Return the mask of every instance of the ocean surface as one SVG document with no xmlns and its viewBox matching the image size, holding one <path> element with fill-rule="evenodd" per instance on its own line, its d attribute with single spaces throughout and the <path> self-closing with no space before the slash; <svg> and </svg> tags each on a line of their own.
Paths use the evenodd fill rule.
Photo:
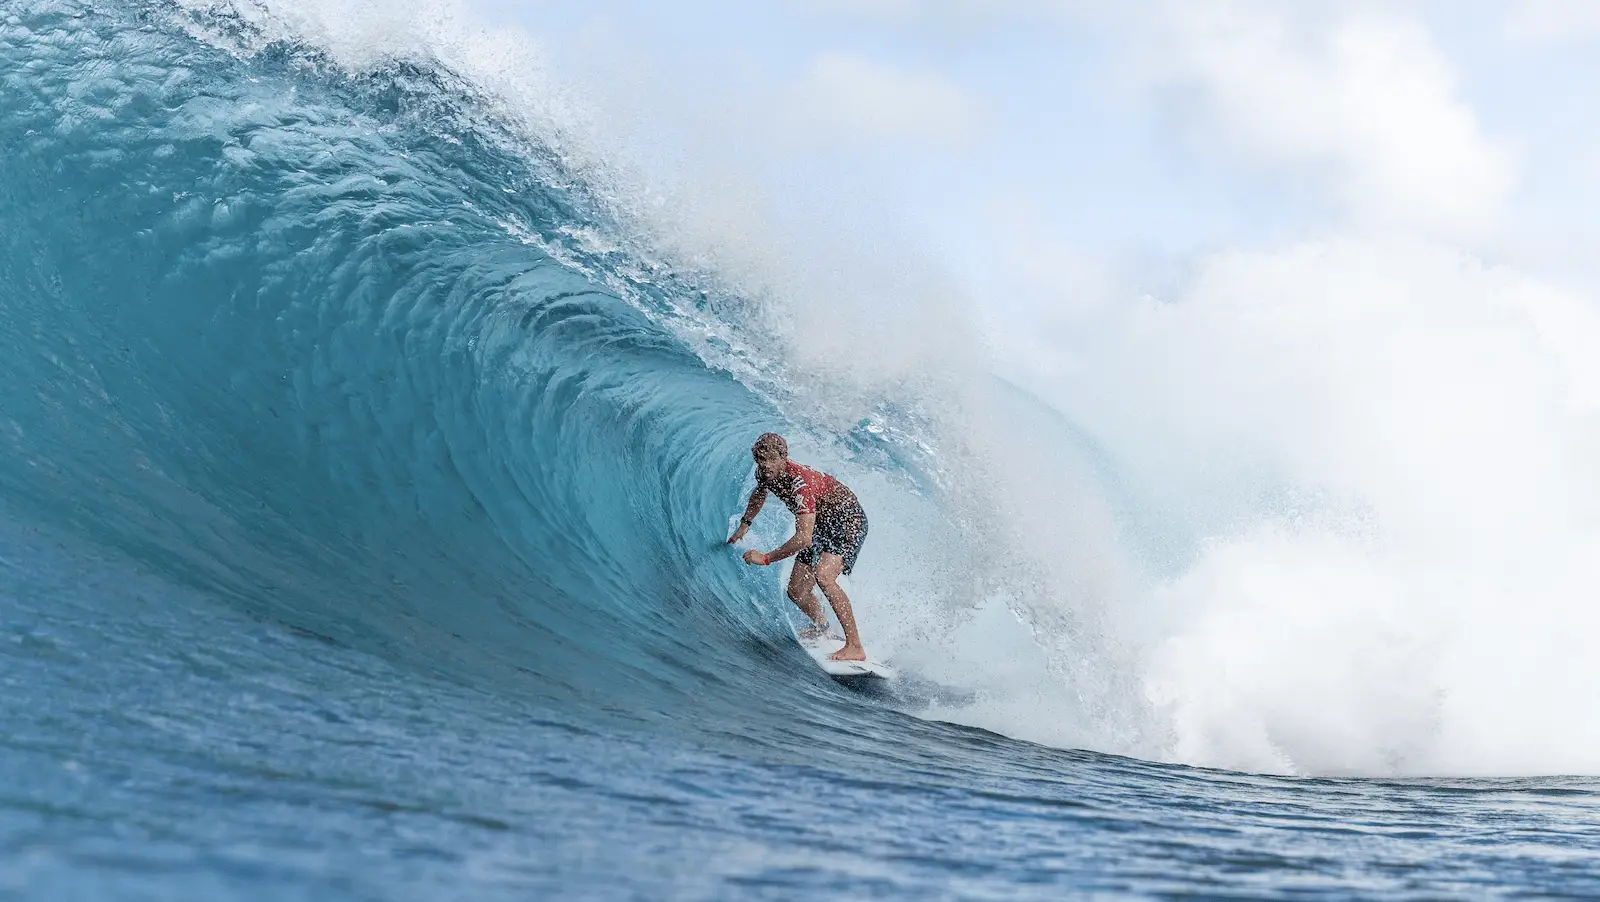
<svg viewBox="0 0 1600 902">
<path fill-rule="evenodd" d="M 357 66 L 243 8 L 137 0 L 9 0 L 0 6 L 0 751 L 0 897 L 31 899 L 879 899 L 1600 897 L 1600 779 L 1431 772 L 1421 741 L 1373 739 L 1370 753 L 1308 755 L 1292 729 L 1271 735 L 1274 767 L 1215 767 L 1127 676 L 1135 652 L 1103 639 L 1107 606 L 1042 607 L 1117 583 L 1158 583 L 1184 567 L 1186 536 L 1155 530 L 1104 448 L 1006 385 L 989 385 L 985 410 L 1027 421 L 1073 461 L 1127 555 L 1116 579 L 918 578 L 994 550 L 962 469 L 986 451 L 953 439 L 914 385 L 891 381 L 831 409 L 766 340 L 782 323 L 738 282 L 664 252 L 594 163 L 480 83 L 436 60 L 380 54 Z M 722 543 L 751 483 L 749 442 L 769 428 L 790 435 L 797 457 L 842 476 L 864 497 L 874 528 L 852 587 L 868 646 L 903 672 L 889 687 L 842 687 L 823 676 L 795 643 L 777 572 L 744 567 Z M 778 544 L 788 528 L 773 503 L 756 527 L 759 548 Z"/>
</svg>

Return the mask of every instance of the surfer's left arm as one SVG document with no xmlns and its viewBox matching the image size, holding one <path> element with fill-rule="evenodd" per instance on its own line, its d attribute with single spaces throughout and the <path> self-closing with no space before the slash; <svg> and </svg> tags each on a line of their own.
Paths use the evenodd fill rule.
<svg viewBox="0 0 1600 902">
<path fill-rule="evenodd" d="M 800 513 L 795 515 L 795 534 L 781 546 L 769 553 L 764 553 L 753 550 L 745 552 L 744 558 L 747 564 L 762 565 L 772 564 L 792 556 L 812 544 L 815 521 L 815 513 Z"/>
</svg>

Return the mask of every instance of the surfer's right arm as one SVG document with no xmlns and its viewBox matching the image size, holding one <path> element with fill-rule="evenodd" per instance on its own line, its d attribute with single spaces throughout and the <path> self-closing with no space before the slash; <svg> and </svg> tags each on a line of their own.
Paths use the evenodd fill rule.
<svg viewBox="0 0 1600 902">
<path fill-rule="evenodd" d="M 727 544 L 734 544 L 742 539 L 764 504 L 767 492 L 766 488 L 758 482 L 756 488 L 752 491 L 739 527 L 727 541 Z"/>
</svg>

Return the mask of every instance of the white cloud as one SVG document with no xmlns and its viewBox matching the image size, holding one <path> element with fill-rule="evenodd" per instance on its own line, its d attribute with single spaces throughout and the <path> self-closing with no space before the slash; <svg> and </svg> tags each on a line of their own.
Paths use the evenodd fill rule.
<svg viewBox="0 0 1600 902">
<path fill-rule="evenodd" d="M 1507 148 L 1485 133 L 1474 110 L 1458 90 L 1456 70 L 1421 17 L 1419 4 L 1310 0 L 1289 4 L 1258 0 L 1123 0 L 1115 5 L 1089 0 L 940 0 L 917 4 L 891 0 L 808 0 L 813 9 L 914 28 L 937 26 L 970 36 L 999 21 L 1059 27 L 1067 35 L 1086 26 L 1099 31 L 1108 59 L 1124 61 L 1136 85 L 1170 101 L 1177 120 L 1199 143 L 1275 174 L 1279 190 L 1306 188 L 1359 225 L 1414 230 L 1448 239 L 1479 238 L 1494 229 L 1515 186 L 1517 163 Z M 1600 34 L 1600 6 L 1588 0 L 1519 0 L 1507 28 L 1534 35 Z"/>
<path fill-rule="evenodd" d="M 1249 159 L 1307 176 L 1352 217 L 1367 224 L 1413 228 L 1452 237 L 1479 235 L 1492 226 L 1515 183 L 1512 156 L 1483 133 L 1471 108 L 1457 95 L 1454 70 L 1421 22 L 1394 14 L 1315 5 L 1292 7 L 1254 2 L 1196 5 L 1161 2 L 1126 7 L 1115 21 L 1139 48 L 1136 76 L 1146 85 L 1168 92 L 1199 132 Z"/>
<path fill-rule="evenodd" d="M 830 141 L 919 141 L 948 145 L 962 144 L 974 137 L 982 114 L 978 102 L 960 86 L 934 72 L 901 70 L 874 60 L 842 53 L 828 53 L 815 59 L 803 77 L 788 91 L 785 106 L 788 121 L 804 135 Z"/>
</svg>

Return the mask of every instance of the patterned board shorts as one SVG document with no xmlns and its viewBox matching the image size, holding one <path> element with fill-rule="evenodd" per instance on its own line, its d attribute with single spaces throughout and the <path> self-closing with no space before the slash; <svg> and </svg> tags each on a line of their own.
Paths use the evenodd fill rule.
<svg viewBox="0 0 1600 902">
<path fill-rule="evenodd" d="M 843 574 L 851 573 L 867 536 L 868 526 L 866 515 L 858 504 L 851 509 L 818 517 L 815 525 L 812 545 L 795 556 L 798 563 L 814 567 L 822 553 L 833 553 L 843 557 Z"/>
</svg>

